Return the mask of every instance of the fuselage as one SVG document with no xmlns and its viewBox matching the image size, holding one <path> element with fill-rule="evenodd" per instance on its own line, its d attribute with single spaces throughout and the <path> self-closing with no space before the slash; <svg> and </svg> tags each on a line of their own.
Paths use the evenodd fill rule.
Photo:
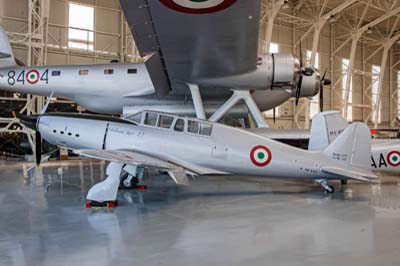
<svg viewBox="0 0 400 266">
<path fill-rule="evenodd" d="M 158 96 L 144 63 L 116 64 L 92 65 L 72 65 L 37 67 L 20 67 L 0 69 L 0 89 L 10 91 L 37 95 L 48 96 L 54 91 L 54 97 L 66 98 L 75 102 L 89 110 L 94 112 L 108 114 L 123 114 L 124 110 L 136 112 L 142 108 L 187 115 L 195 115 L 195 110 L 188 91 L 170 94 L 162 97 Z M 293 97 L 293 93 L 283 90 L 265 90 L 253 92 L 254 98 L 257 104 L 262 111 L 271 109 Z M 225 102 L 230 97 L 231 91 L 223 88 L 216 94 L 217 89 L 210 88 L 202 90 L 203 101 L 205 105 L 206 113 L 211 114 Z M 240 106 L 232 112 L 243 114 L 248 113 L 246 108 Z"/>
<path fill-rule="evenodd" d="M 38 128 L 45 140 L 55 145 L 65 146 L 71 149 L 120 150 L 130 150 L 177 162 L 189 162 L 194 165 L 208 169 L 213 169 L 217 173 L 235 174 L 268 177 L 305 178 L 305 179 L 336 178 L 325 173 L 321 174 L 321 167 L 339 164 L 318 152 L 311 152 L 299 149 L 238 129 L 219 124 L 185 118 L 173 118 L 172 126 L 168 128 L 162 128 L 162 126 L 147 125 L 119 119 L 111 120 L 78 116 L 62 116 L 49 114 L 41 116 L 38 123 Z M 193 124 L 198 122 L 196 133 L 191 133 Z M 185 126 L 175 129 L 179 119 Z"/>
</svg>

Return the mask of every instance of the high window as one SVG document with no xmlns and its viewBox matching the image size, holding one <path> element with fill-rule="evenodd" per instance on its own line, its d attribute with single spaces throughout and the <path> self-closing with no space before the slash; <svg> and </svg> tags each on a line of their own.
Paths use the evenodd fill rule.
<svg viewBox="0 0 400 266">
<path fill-rule="evenodd" d="M 346 89 L 347 79 L 351 77 L 348 75 L 349 63 L 350 63 L 349 59 L 343 58 L 342 61 L 342 103 L 346 102 L 345 101 Z M 352 100 L 353 100 L 352 91 L 352 81 L 351 79 L 349 94 L 348 104 L 347 115 L 347 119 L 348 121 L 352 121 L 353 117 Z M 344 111 L 344 104 L 343 106 L 343 113 Z"/>
<path fill-rule="evenodd" d="M 319 95 L 317 95 L 313 97 L 310 102 L 310 113 L 309 111 L 310 118 L 313 118 L 319 111 Z M 319 69 L 319 53 L 317 52 L 315 56 L 314 68 Z M 309 65 L 311 65 L 311 61 L 312 51 L 307 50 L 307 61 Z"/>
<path fill-rule="evenodd" d="M 74 48 L 88 50 L 94 50 L 94 8 L 89 6 L 76 4 L 74 3 L 69 3 L 69 18 L 68 41 L 69 39 L 68 45 L 70 48 Z"/>
<path fill-rule="evenodd" d="M 397 111 L 399 119 L 400 117 L 400 71 L 398 71 L 397 74 L 397 81 L 398 85 L 397 96 L 398 102 L 397 104 L 398 107 Z"/>
<path fill-rule="evenodd" d="M 371 102 L 373 110 L 371 119 L 373 122 L 377 122 L 380 123 L 381 121 L 381 110 L 378 110 L 378 121 L 376 121 L 376 107 L 378 103 L 378 93 L 380 78 L 381 69 L 380 66 L 374 65 L 372 67 L 372 78 L 371 83 L 372 81 L 371 94 L 371 98 L 372 102 Z"/>
</svg>

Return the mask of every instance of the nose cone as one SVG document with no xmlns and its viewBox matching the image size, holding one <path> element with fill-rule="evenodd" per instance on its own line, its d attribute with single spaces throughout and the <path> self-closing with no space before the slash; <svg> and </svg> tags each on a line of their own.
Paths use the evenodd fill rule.
<svg viewBox="0 0 400 266">
<path fill-rule="evenodd" d="M 19 118 L 21 123 L 27 127 L 31 129 L 36 131 L 37 129 L 37 124 L 39 117 L 39 115 L 29 115 L 29 116 L 21 114 L 19 114 L 18 113 L 17 118 Z"/>
</svg>

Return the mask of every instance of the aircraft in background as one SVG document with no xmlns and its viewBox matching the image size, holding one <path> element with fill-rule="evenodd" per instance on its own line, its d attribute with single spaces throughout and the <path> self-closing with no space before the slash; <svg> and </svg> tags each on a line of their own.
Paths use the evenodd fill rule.
<svg viewBox="0 0 400 266">
<path fill-rule="evenodd" d="M 337 111 L 327 111 L 319 113 L 313 117 L 312 122 L 311 131 L 307 130 L 298 130 L 294 129 L 290 130 L 272 129 L 245 129 L 248 131 L 261 136 L 279 141 L 293 146 L 300 147 L 313 151 L 320 151 L 327 147 L 331 143 L 350 125 Z M 372 139 L 371 152 L 371 169 L 375 171 L 390 172 L 400 172 L 400 140 L 396 139 Z"/>
<path fill-rule="evenodd" d="M 327 147 L 320 152 L 308 151 L 300 149 L 232 127 L 204 120 L 151 111 L 144 111 L 127 119 L 71 114 L 43 114 L 39 116 L 21 117 L 22 122 L 36 130 L 38 141 L 42 137 L 49 143 L 73 149 L 74 153 L 84 156 L 111 162 L 107 168 L 107 179 L 91 188 L 88 193 L 87 199 L 97 204 L 115 201 L 121 176 L 133 178 L 143 173 L 142 168 L 151 168 L 166 171 L 177 184 L 184 185 L 190 184 L 187 176 L 218 175 L 238 175 L 264 177 L 310 179 L 321 185 L 327 193 L 334 193 L 334 187 L 328 184 L 329 179 L 352 179 L 365 182 L 372 182 L 376 177 L 371 171 L 370 165 L 371 147 L 371 132 L 365 124 L 355 123 L 351 125 Z M 40 151 L 37 155 L 37 162 L 41 162 Z M 122 173 L 128 172 L 128 176 Z"/>
<path fill-rule="evenodd" d="M 54 91 L 54 96 L 69 99 L 94 112 L 128 115 L 145 110 L 154 110 L 194 116 L 216 122 L 229 113 L 246 115 L 249 110 L 258 127 L 267 127 L 261 112 L 272 109 L 292 97 L 310 97 L 316 95 L 322 86 L 329 84 L 328 80 L 320 77 L 318 70 L 304 66 L 302 58 L 300 61 L 290 54 L 268 54 L 258 55 L 260 1 L 236 1 L 217 9 L 213 9 L 214 1 L 206 12 L 189 12 L 185 9 L 174 10 L 175 5 L 164 1 L 150 1 L 148 6 L 136 1 L 121 1 L 121 6 L 124 12 L 141 56 L 146 59 L 144 63 L 73 66 L 37 67 L 17 67 L 5 32 L 0 28 L 0 88 L 4 90 L 47 96 Z"/>
</svg>

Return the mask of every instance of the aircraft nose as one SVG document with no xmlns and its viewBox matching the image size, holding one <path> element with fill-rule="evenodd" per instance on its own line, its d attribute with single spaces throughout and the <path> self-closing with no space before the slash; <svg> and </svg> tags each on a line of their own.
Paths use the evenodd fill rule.
<svg viewBox="0 0 400 266">
<path fill-rule="evenodd" d="M 29 115 L 17 114 L 17 118 L 19 118 L 21 123 L 27 127 L 36 131 L 37 129 L 37 122 L 40 116 L 38 115 Z"/>
</svg>

